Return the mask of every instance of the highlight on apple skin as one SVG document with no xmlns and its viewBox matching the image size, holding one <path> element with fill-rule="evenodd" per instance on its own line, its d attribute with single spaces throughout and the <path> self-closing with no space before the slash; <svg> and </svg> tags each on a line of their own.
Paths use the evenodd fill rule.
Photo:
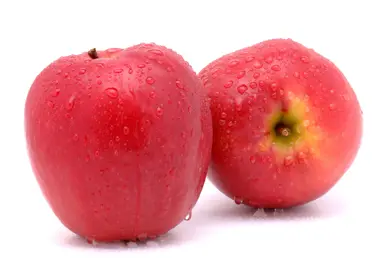
<svg viewBox="0 0 384 275">
<path fill-rule="evenodd" d="M 351 166 L 358 152 L 362 136 L 362 112 L 355 93 L 345 76 L 332 62 L 318 53 L 291 39 L 270 39 L 225 55 L 209 63 L 199 74 L 204 86 L 208 91 L 213 122 L 213 137 L 212 160 L 209 171 L 209 178 L 220 191 L 236 202 L 259 208 L 286 208 L 301 205 L 319 198 L 332 188 Z"/>
</svg>

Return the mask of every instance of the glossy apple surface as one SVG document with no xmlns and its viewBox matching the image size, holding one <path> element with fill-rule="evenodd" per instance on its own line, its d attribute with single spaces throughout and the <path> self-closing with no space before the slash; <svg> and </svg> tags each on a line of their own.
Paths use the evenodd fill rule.
<svg viewBox="0 0 384 275">
<path fill-rule="evenodd" d="M 202 84 L 193 70 L 181 56 L 169 49 L 153 44 L 141 44 L 125 49 L 111 49 L 104 51 L 91 50 L 78 55 L 62 57 L 45 68 L 37 77 L 31 87 L 25 105 L 25 128 L 29 155 L 34 173 L 45 196 L 55 214 L 68 229 L 90 240 L 102 241 L 147 239 L 166 233 L 189 215 L 201 192 L 209 164 L 212 138 L 210 110 L 204 98 Z"/>
</svg>

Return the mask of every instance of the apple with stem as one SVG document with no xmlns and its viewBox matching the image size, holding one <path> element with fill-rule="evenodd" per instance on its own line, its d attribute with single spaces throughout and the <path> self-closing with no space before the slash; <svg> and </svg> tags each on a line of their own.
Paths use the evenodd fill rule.
<svg viewBox="0 0 384 275">
<path fill-rule="evenodd" d="M 156 237 L 169 231 L 184 219 L 190 219 L 192 209 L 197 201 L 203 187 L 211 155 L 212 131 L 210 111 L 201 82 L 191 67 L 180 55 L 165 47 L 154 44 L 140 44 L 124 49 L 111 48 L 105 51 L 92 50 L 76 55 L 62 57 L 50 64 L 37 76 L 30 89 L 25 104 L 25 127 L 28 152 L 33 170 L 42 191 L 54 213 L 67 228 L 90 241 L 143 240 Z"/>
</svg>

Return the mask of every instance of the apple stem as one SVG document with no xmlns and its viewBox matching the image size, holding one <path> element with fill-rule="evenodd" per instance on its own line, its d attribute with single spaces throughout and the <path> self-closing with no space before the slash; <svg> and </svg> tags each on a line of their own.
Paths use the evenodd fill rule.
<svg viewBox="0 0 384 275">
<path fill-rule="evenodd" d="M 96 48 L 94 48 L 88 51 L 89 58 L 90 57 L 93 59 L 97 59 L 98 57 L 98 56 Z"/>
</svg>

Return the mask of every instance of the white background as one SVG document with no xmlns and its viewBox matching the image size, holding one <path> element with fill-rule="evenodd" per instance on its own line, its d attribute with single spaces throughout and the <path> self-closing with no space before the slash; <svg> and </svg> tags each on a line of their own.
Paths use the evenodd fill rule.
<svg viewBox="0 0 384 275">
<path fill-rule="evenodd" d="M 382 260 L 384 240 L 383 209 L 384 121 L 383 117 L 384 85 L 384 53 L 383 32 L 380 28 L 384 23 L 380 1 L 309 1 L 279 0 L 227 1 L 143 1 L 79 1 L 12 1 L 0 0 L 0 238 L 0 274 L 125 274 L 201 274 L 205 273 L 258 274 L 348 274 L 354 270 L 358 274 L 384 274 Z M 165 238 L 138 248 L 132 248 L 116 245 L 90 246 L 68 232 L 54 216 L 43 198 L 30 168 L 25 149 L 23 111 L 25 98 L 35 76 L 47 65 L 60 56 L 83 52 L 91 48 L 127 47 L 140 42 L 154 42 L 165 45 L 179 52 L 198 71 L 210 61 L 228 52 L 271 38 L 289 37 L 312 48 L 334 61 L 347 77 L 356 91 L 364 112 L 364 140 L 358 156 L 350 170 L 333 189 L 319 200 L 290 212 L 267 218 L 254 215 L 249 209 L 235 204 L 220 194 L 208 181 L 190 220 L 182 223 Z"/>
</svg>

